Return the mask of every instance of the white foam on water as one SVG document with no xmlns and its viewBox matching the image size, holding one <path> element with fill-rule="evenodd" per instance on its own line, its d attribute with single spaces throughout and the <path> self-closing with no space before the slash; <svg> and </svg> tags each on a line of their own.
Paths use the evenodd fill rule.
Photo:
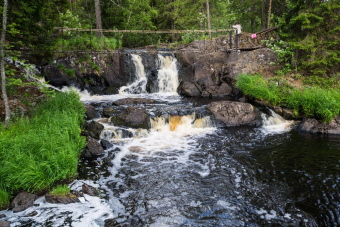
<svg viewBox="0 0 340 227">
<path fill-rule="evenodd" d="M 261 131 L 265 134 L 273 134 L 284 133 L 290 131 L 295 122 L 296 121 L 289 121 L 284 119 L 279 115 L 274 112 L 275 111 L 270 110 L 271 116 L 267 117 L 264 113 L 261 113 L 261 114 L 263 125 L 261 129 Z"/>
<path fill-rule="evenodd" d="M 79 227 L 87 226 L 91 226 L 96 227 L 103 226 L 105 219 L 114 218 L 114 212 L 106 202 L 105 200 L 98 197 L 84 195 L 84 197 L 80 199 L 81 203 L 73 203 L 65 205 L 63 204 L 53 204 L 46 202 L 45 197 L 41 197 L 37 199 L 34 203 L 38 205 L 21 212 L 15 213 L 11 211 L 6 211 L 5 214 L 9 217 L 8 221 L 10 221 L 12 226 L 20 226 L 22 221 L 32 220 L 33 219 L 35 223 L 35 226 L 45 226 L 47 220 L 51 223 L 51 226 L 63 226 L 68 220 L 72 220 L 72 226 Z M 23 217 L 36 210 L 39 213 L 33 217 Z"/>
<path fill-rule="evenodd" d="M 161 93 L 166 93 L 174 95 L 178 94 L 177 93 L 177 89 L 179 85 L 178 77 L 177 60 L 174 56 L 169 55 L 165 56 L 158 54 L 157 57 L 158 72 L 158 92 Z"/>
<path fill-rule="evenodd" d="M 130 84 L 126 86 L 121 87 L 119 90 L 119 94 L 128 94 L 141 93 L 145 93 L 146 91 L 146 87 L 147 79 L 145 71 L 144 66 L 142 63 L 142 59 L 139 55 L 133 54 L 131 54 L 132 61 L 135 67 L 135 72 L 136 80 Z"/>
</svg>

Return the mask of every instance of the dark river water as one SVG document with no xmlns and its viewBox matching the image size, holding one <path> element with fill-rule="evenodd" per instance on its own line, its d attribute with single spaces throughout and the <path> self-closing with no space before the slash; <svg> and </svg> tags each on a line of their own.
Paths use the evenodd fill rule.
<svg viewBox="0 0 340 227">
<path fill-rule="evenodd" d="M 105 128 L 101 134 L 101 139 L 109 140 L 113 147 L 105 151 L 105 155 L 94 160 L 80 159 L 78 179 L 69 185 L 72 190 L 81 190 L 83 183 L 96 187 L 101 193 L 100 197 L 87 196 L 80 197 L 80 203 L 65 205 L 47 203 L 44 197 L 40 197 L 32 207 L 23 212 L 1 211 L 7 216 L 1 220 L 11 221 L 11 226 L 90 226 L 94 227 L 105 226 L 203 226 L 340 226 L 340 137 L 323 136 L 300 133 L 298 129 L 299 123 L 288 122 L 281 119 L 269 110 L 261 110 L 273 116 L 262 114 L 264 126 L 256 127 L 225 127 L 214 120 L 205 109 L 205 105 L 219 99 L 184 99 L 166 88 L 178 88 L 177 70 L 173 58 L 166 60 L 160 55 L 162 69 L 158 72 L 165 82 L 162 86 L 164 94 L 133 95 L 124 93 L 138 90 L 145 91 L 146 78 L 140 57 L 134 56 L 137 78 L 136 82 L 122 88 L 121 95 L 103 96 L 91 96 L 85 93 L 81 93 L 82 102 L 93 104 L 98 112 L 97 121 L 106 122 L 101 117 L 103 107 L 113 107 L 116 115 L 125 108 L 112 106 L 113 101 L 128 97 L 143 97 L 157 100 L 156 104 L 138 106 L 147 111 L 152 118 L 150 129 L 130 129 L 124 126 L 118 127 L 110 123 L 102 123 Z M 32 217 L 25 217 L 36 210 L 38 215 Z"/>
<path fill-rule="evenodd" d="M 297 123 L 288 129 L 276 128 L 268 130 L 263 127 L 225 127 L 220 124 L 215 124 L 209 117 L 194 127 L 193 116 L 185 116 L 174 131 L 169 131 L 169 123 L 159 118 L 151 130 L 132 130 L 134 138 L 117 137 L 114 133 L 104 133 L 101 137 L 111 141 L 114 146 L 106 151 L 106 155 L 95 160 L 80 160 L 78 179 L 70 185 L 72 189 L 80 189 L 83 182 L 99 188 L 102 194 L 100 198 L 85 196 L 80 204 L 63 205 L 47 204 L 43 197 L 36 201 L 37 206 L 20 213 L 14 214 L 10 211 L 6 211 L 7 219 L 15 226 L 336 226 L 340 224 L 340 190 L 339 186 L 340 174 L 340 141 L 338 137 L 315 135 L 299 133 Z M 183 108 L 183 100 L 169 103 L 162 101 L 155 106 L 143 106 L 148 110 L 172 108 Z M 202 100 L 201 104 L 194 100 L 185 100 L 184 105 L 192 107 L 204 105 L 212 100 Z M 104 123 L 106 132 L 118 131 L 116 127 Z M 34 210 L 38 210 L 38 216 L 31 218 L 23 217 Z M 111 103 L 101 100 L 97 107 L 100 114 L 101 106 Z"/>
</svg>

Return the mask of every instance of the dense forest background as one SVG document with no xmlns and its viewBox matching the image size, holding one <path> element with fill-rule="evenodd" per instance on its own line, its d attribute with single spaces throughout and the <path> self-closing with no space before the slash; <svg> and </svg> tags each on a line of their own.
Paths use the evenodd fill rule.
<svg viewBox="0 0 340 227">
<path fill-rule="evenodd" d="M 320 75 L 333 75 L 339 72 L 340 58 L 339 54 L 340 50 L 339 36 L 340 32 L 340 0 L 286 0 L 282 1 L 272 0 L 139 0 L 9 0 L 7 39 L 12 48 L 47 50 L 60 49 L 61 44 L 84 49 L 92 44 L 91 48 L 99 49 L 91 43 L 99 43 L 97 34 L 93 32 L 79 32 L 75 31 L 62 33 L 54 27 L 89 29 L 98 28 L 98 12 L 101 17 L 101 28 L 105 29 L 130 30 L 189 30 L 208 29 L 207 6 L 209 4 L 210 19 L 211 29 L 230 29 L 237 21 L 241 24 L 244 31 L 252 33 L 277 25 L 280 29 L 279 34 L 282 40 L 288 43 L 290 50 L 294 56 L 295 62 L 290 62 L 311 74 Z M 195 39 L 207 38 L 193 34 L 164 35 L 104 33 L 103 39 L 110 42 L 112 49 L 123 47 L 132 47 L 140 44 L 142 39 L 146 43 L 152 43 L 185 41 L 189 42 Z M 67 39 L 76 38 L 76 41 L 67 43 Z"/>
</svg>

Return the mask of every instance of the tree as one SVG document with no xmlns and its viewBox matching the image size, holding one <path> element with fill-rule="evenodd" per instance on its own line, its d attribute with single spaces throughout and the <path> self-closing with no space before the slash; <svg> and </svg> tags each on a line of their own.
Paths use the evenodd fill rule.
<svg viewBox="0 0 340 227">
<path fill-rule="evenodd" d="M 209 1 L 209 0 L 206 1 L 207 15 L 207 20 L 208 24 L 209 36 L 210 40 L 212 38 L 211 34 L 211 30 L 210 17 Z"/>
<path fill-rule="evenodd" d="M 322 1 L 316 0 L 310 0 L 307 5 L 304 0 L 290 0 L 288 11 L 280 21 L 281 37 L 290 43 L 291 48 L 295 50 L 296 59 L 299 66 L 309 74 L 324 76 L 332 74 L 340 74 L 340 39 L 339 35 L 340 27 L 340 2 L 337 0 Z"/>
<path fill-rule="evenodd" d="M 7 129 L 9 124 L 10 116 L 10 112 L 7 94 L 6 89 L 6 78 L 5 71 L 4 52 L 4 45 L 6 33 L 7 17 L 7 10 L 8 0 L 4 0 L 3 14 L 2 23 L 1 40 L 0 53 L 1 75 L 2 95 L 4 101 L 5 107 L 5 128 Z"/>
<path fill-rule="evenodd" d="M 271 12 L 272 4 L 272 0 L 270 0 L 269 6 L 268 17 L 268 24 L 267 28 L 270 28 L 270 20 Z"/>
<path fill-rule="evenodd" d="M 102 28 L 101 15 L 100 6 L 100 2 L 99 0 L 95 0 L 95 7 L 96 21 L 96 25 L 98 26 L 96 26 L 98 30 L 97 33 L 98 37 L 102 37 L 102 30 L 101 32 Z"/>
</svg>

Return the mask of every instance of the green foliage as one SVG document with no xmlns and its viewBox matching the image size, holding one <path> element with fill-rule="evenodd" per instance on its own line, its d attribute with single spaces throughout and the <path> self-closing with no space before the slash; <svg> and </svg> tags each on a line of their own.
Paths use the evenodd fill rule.
<svg viewBox="0 0 340 227">
<path fill-rule="evenodd" d="M 3 186 L 1 184 L 0 187 L 0 210 L 9 206 L 10 202 L 10 196 Z"/>
<path fill-rule="evenodd" d="M 62 196 L 70 193 L 70 188 L 66 185 L 58 185 L 57 187 L 53 188 L 51 192 L 50 193 L 51 195 L 58 196 Z"/>
<path fill-rule="evenodd" d="M 60 37 L 57 39 L 55 44 L 54 49 L 58 50 L 62 49 L 63 50 L 114 50 L 120 47 L 121 47 L 121 41 L 114 37 L 106 37 L 104 36 L 100 38 L 95 35 L 88 35 L 84 33 L 81 34 L 83 35 L 71 36 L 62 38 Z"/>
<path fill-rule="evenodd" d="M 53 98 L 41 105 L 32 113 L 33 117 L 30 119 L 21 119 L 16 122 L 11 124 L 8 130 L 0 129 L 0 185 L 4 185 L 4 190 L 10 193 L 20 190 L 33 191 L 40 191 L 50 187 L 57 181 L 59 181 L 76 176 L 78 158 L 85 143 L 85 138 L 80 136 L 81 128 L 80 128 L 84 121 L 84 116 L 85 110 L 83 105 L 80 101 L 77 93 L 73 91 L 68 93 L 59 93 Z"/>
<path fill-rule="evenodd" d="M 286 42 L 281 40 L 277 41 L 272 38 L 268 40 L 262 40 L 263 45 L 264 44 L 275 52 L 278 58 L 279 62 L 282 66 L 282 68 L 276 71 L 277 76 L 282 76 L 288 74 L 292 69 L 292 65 L 294 65 L 295 64 L 294 59 L 294 53 L 289 46 L 289 43 Z"/>
<path fill-rule="evenodd" d="M 261 100 L 267 101 L 276 106 L 282 106 L 290 108 L 294 110 L 295 115 L 303 114 L 307 117 L 314 117 L 318 119 L 322 119 L 323 121 L 328 122 L 332 120 L 332 118 L 340 114 L 340 94 L 337 89 L 326 89 L 315 87 L 310 88 L 306 87 L 301 90 L 288 86 L 285 81 L 266 80 L 260 75 L 252 75 L 240 74 L 236 85 L 244 94 Z"/>
<path fill-rule="evenodd" d="M 307 85 L 320 86 L 318 87 L 329 88 L 335 88 L 340 86 L 340 76 L 338 75 L 334 75 L 332 76 L 327 76 L 323 77 L 319 76 L 310 76 L 303 78 L 303 83 Z"/>
<path fill-rule="evenodd" d="M 89 63 L 92 69 L 98 72 L 100 72 L 100 69 L 98 65 L 97 65 L 92 61 L 90 62 Z"/>
<path fill-rule="evenodd" d="M 331 74 L 339 71 L 340 55 L 340 39 L 339 35 L 340 25 L 340 5 L 339 1 L 321 1 L 313 0 L 307 3 L 297 0 L 289 0 L 288 10 L 280 21 L 281 34 L 280 34 L 282 38 L 289 42 L 291 48 L 296 50 L 298 61 L 298 65 L 304 70 L 313 75 L 323 76 Z"/>
</svg>

